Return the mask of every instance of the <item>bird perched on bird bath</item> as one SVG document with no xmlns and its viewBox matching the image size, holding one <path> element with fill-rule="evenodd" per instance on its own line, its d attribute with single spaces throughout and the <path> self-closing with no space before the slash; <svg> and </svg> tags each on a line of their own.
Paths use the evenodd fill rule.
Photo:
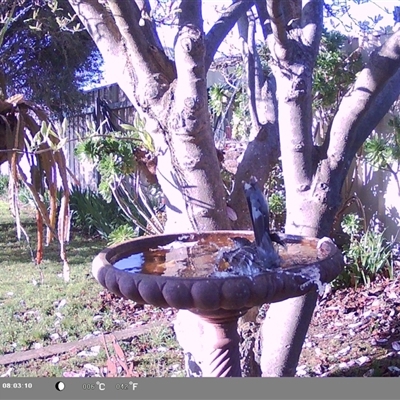
<svg viewBox="0 0 400 400">
<path fill-rule="evenodd" d="M 282 246 L 286 246 L 277 233 L 271 233 L 269 227 L 269 208 L 265 197 L 259 186 L 255 177 L 251 177 L 249 183 L 243 182 L 244 190 L 248 205 L 254 233 L 255 241 L 252 242 L 245 238 L 241 237 L 237 237 L 231 238 L 235 245 L 234 250 L 224 251 L 222 255 L 222 259 L 229 264 L 227 271 L 243 274 L 248 274 L 252 275 L 261 270 L 277 268 L 280 266 L 280 258 L 274 246 L 273 242 L 277 243 Z"/>
</svg>

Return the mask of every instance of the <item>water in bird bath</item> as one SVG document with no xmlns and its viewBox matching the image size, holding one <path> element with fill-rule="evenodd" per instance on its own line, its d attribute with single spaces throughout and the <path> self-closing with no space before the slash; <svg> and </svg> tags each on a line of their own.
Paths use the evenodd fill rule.
<svg viewBox="0 0 400 400">
<path fill-rule="evenodd" d="M 114 267 L 128 272 L 188 278 L 197 278 L 239 276 L 247 275 L 252 276 L 261 273 L 263 269 L 252 262 L 242 262 L 243 256 L 234 268 L 226 259 L 225 254 L 238 247 L 237 241 L 233 238 L 223 235 L 212 235 L 205 238 L 200 238 L 192 241 L 187 235 L 181 240 L 176 240 L 164 246 L 159 246 L 121 259 L 114 263 Z M 279 268 L 285 271 L 289 268 L 313 263 L 322 258 L 314 245 L 306 241 L 299 243 L 287 243 L 285 247 L 276 245 L 276 250 L 279 254 L 280 262 Z"/>
</svg>

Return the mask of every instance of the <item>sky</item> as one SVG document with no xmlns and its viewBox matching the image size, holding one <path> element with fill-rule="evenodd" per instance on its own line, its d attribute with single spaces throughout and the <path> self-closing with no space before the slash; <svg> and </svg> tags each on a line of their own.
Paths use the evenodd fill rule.
<svg viewBox="0 0 400 400">
<path fill-rule="evenodd" d="M 381 15 L 383 18 L 376 26 L 377 30 L 385 27 L 394 25 L 393 10 L 395 6 L 400 6 L 400 0 L 381 0 L 369 1 L 362 4 L 356 4 L 351 0 L 347 1 L 350 6 L 349 14 L 355 19 L 361 21 Z M 219 17 L 221 8 L 230 4 L 232 0 L 203 0 L 203 7 L 204 29 L 206 33 Z M 225 55 L 236 54 L 240 51 L 240 43 L 236 25 L 219 48 L 220 50 Z M 353 26 L 352 34 L 356 36 L 359 34 L 359 29 L 357 29 L 349 16 L 345 15 L 338 19 L 333 18 L 325 20 L 327 26 L 345 33 L 345 25 L 349 26 Z M 158 31 L 162 44 L 166 47 L 172 48 L 174 41 L 176 30 L 170 27 L 164 27 Z M 104 70 L 104 80 L 101 85 L 110 84 L 115 82 L 115 76 L 111 73 L 108 75 Z M 259 37 L 261 40 L 261 32 L 259 32 Z M 346 3 L 346 1 L 342 0 L 342 3 Z M 383 10 L 386 8 L 388 13 Z"/>
</svg>

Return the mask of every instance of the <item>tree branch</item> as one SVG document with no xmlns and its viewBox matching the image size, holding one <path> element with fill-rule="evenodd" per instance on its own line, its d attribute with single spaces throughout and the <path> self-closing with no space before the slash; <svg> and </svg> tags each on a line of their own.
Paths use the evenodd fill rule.
<svg viewBox="0 0 400 400">
<path fill-rule="evenodd" d="M 286 29 L 286 21 L 282 6 L 282 1 L 278 0 L 267 0 L 267 8 L 269 16 L 270 16 L 272 32 L 276 42 L 283 50 L 287 50 L 288 42 L 287 34 Z"/>
<path fill-rule="evenodd" d="M 154 81 L 154 75 L 162 73 L 170 83 L 176 76 L 173 64 L 161 49 L 156 46 L 157 40 L 149 32 L 149 21 L 145 21 L 144 27 L 140 26 L 141 13 L 136 3 L 122 0 L 110 0 L 105 7 L 97 0 L 69 0 L 71 5 L 92 37 L 100 51 L 106 63 L 111 64 L 116 76 L 120 76 L 119 81 L 132 79 L 126 67 L 126 62 L 122 62 L 122 54 L 128 52 L 130 61 L 134 60 L 131 64 L 137 80 L 143 82 Z"/>
<path fill-rule="evenodd" d="M 150 45 L 150 50 L 153 54 L 154 59 L 159 66 L 159 70 L 164 72 L 163 73 L 169 80 L 171 82 L 175 79 L 176 75 L 175 65 L 169 58 L 165 52 L 157 31 L 154 21 L 150 18 L 151 8 L 149 0 L 135 0 L 141 12 L 142 19 L 141 21 L 145 23 L 141 28 Z"/>
<path fill-rule="evenodd" d="M 301 20 L 302 32 L 305 43 L 312 47 L 317 55 L 319 47 L 323 26 L 323 0 L 308 0 L 303 2 L 303 7 Z"/>
<path fill-rule="evenodd" d="M 179 26 L 181 27 L 188 24 L 192 24 L 196 26 L 200 29 L 204 28 L 203 27 L 202 11 L 202 5 L 201 0 L 181 0 L 180 7 L 181 12 L 179 16 Z"/>
<path fill-rule="evenodd" d="M 357 132 L 353 141 L 349 147 L 347 152 L 346 157 L 354 157 L 355 154 L 370 134 L 374 128 L 370 127 L 376 127 L 387 113 L 392 105 L 400 97 L 400 69 L 398 69 L 395 75 L 390 78 L 384 87 L 371 103 L 369 108 L 360 122 Z"/>
<path fill-rule="evenodd" d="M 245 85 L 247 89 L 249 110 L 250 114 L 252 130 L 258 132 L 260 128 L 260 126 L 257 114 L 256 101 L 257 93 L 260 97 L 260 87 L 257 92 L 256 81 L 255 54 L 254 55 L 255 39 L 255 30 L 254 17 L 252 20 L 252 15 L 240 17 L 238 24 L 239 32 L 242 42 L 242 55 L 245 68 L 245 76 L 246 80 Z"/>
<path fill-rule="evenodd" d="M 205 44 L 201 6 L 202 0 L 181 0 L 180 5 L 181 12 L 178 23 L 179 27 L 175 42 L 175 60 L 177 71 L 177 80 L 171 87 L 170 95 L 173 99 L 172 106 L 168 111 L 166 118 L 168 128 L 164 133 L 164 137 L 168 144 L 169 156 L 173 168 L 172 172 L 162 170 L 158 168 L 161 174 L 169 173 L 179 191 L 171 194 L 178 197 L 167 196 L 169 202 L 166 206 L 170 209 L 177 204 L 181 214 L 185 215 L 185 227 L 177 225 L 175 227 L 181 230 L 185 229 L 198 230 L 227 229 L 230 225 L 227 215 L 223 184 L 221 179 L 218 160 L 212 133 L 211 124 L 208 109 L 206 75 L 204 63 L 205 53 Z"/>
<path fill-rule="evenodd" d="M 121 35 L 115 22 L 111 15 L 107 10 L 106 7 L 100 4 L 98 0 L 69 0 L 70 4 L 76 13 L 103 55 L 108 54 L 111 56 L 118 56 L 118 52 L 117 49 L 120 48 Z"/>
<path fill-rule="evenodd" d="M 108 5 L 124 39 L 126 45 L 131 58 L 135 60 L 134 68 L 138 77 L 142 76 L 146 80 L 151 79 L 151 75 L 162 72 L 171 82 L 174 76 L 172 64 L 166 56 L 162 59 L 160 56 L 161 50 L 157 48 L 155 39 L 151 33 L 150 22 L 145 20 L 143 30 L 139 23 L 142 16 L 138 6 L 135 2 L 123 0 L 108 0 Z"/>
<path fill-rule="evenodd" d="M 253 0 L 235 0 L 220 17 L 209 31 L 206 36 L 206 48 L 205 65 L 207 72 L 219 47 L 221 43 L 224 39 L 228 33 L 233 27 L 238 20 L 240 16 L 244 14 L 249 8 L 251 8 L 254 2 Z"/>
<path fill-rule="evenodd" d="M 261 28 L 262 28 L 264 40 L 266 39 L 268 35 L 272 33 L 271 31 L 271 27 L 269 21 L 269 17 L 266 2 L 265 0 L 255 0 L 255 3 L 258 16 Z"/>
<path fill-rule="evenodd" d="M 247 229 L 251 228 L 251 223 L 247 208 L 247 204 L 246 199 L 243 193 L 242 182 L 249 180 L 252 175 L 256 177 L 262 187 L 267 180 L 271 170 L 278 160 L 279 154 L 279 135 L 277 123 L 275 122 L 269 122 L 261 127 L 254 139 L 250 141 L 244 153 L 242 160 L 238 166 L 235 176 L 234 185 L 229 204 L 235 211 L 238 217 L 234 224 L 234 229 Z"/>
<path fill-rule="evenodd" d="M 159 48 L 159 49 L 163 49 L 160 39 L 155 26 L 151 19 L 150 15 L 151 11 L 151 7 L 149 1 L 150 0 L 135 0 L 138 7 L 141 12 L 142 19 L 144 22 L 143 29 L 146 37 L 150 44 Z"/>
<path fill-rule="evenodd" d="M 386 42 L 383 46 L 372 53 L 367 66 L 360 74 L 353 87 L 343 99 L 333 122 L 331 130 L 331 141 L 328 151 L 330 169 L 346 172 L 350 161 L 355 153 L 389 109 L 400 90 L 399 70 L 400 66 L 400 31 L 396 31 Z"/>
<path fill-rule="evenodd" d="M 249 94 L 249 98 L 251 98 L 251 106 L 255 108 L 253 111 L 257 118 L 258 125 L 259 121 L 257 110 L 258 108 L 257 103 L 262 100 L 262 95 L 261 91 L 265 82 L 264 73 L 262 67 L 261 61 L 257 50 L 255 37 L 256 33 L 256 19 L 252 11 L 248 11 L 249 27 L 248 39 L 249 59 L 250 64 L 249 67 L 249 73 L 251 77 L 253 92 Z M 249 89 L 250 87 L 250 80 L 249 82 Z"/>
<path fill-rule="evenodd" d="M 261 92 L 261 96 L 256 102 L 258 118 L 260 121 L 258 132 L 251 138 L 236 172 L 233 190 L 230 199 L 230 204 L 238 216 L 238 218 L 234 225 L 234 229 L 245 229 L 251 227 L 249 215 L 246 211 L 247 207 L 247 203 L 242 188 L 242 181 L 248 181 L 251 176 L 255 176 L 262 187 L 266 181 L 273 166 L 277 163 L 280 153 L 276 90 L 276 81 L 272 78 L 265 82 Z"/>
<path fill-rule="evenodd" d="M 113 70 L 120 86 L 123 90 L 128 86 L 136 86 L 137 77 L 134 76 L 134 69 L 130 64 L 126 55 L 127 50 L 124 44 L 120 30 L 109 9 L 97 0 L 69 0 L 70 4 L 89 33 L 102 55 L 107 67 Z M 138 109 L 139 105 L 134 92 L 132 91 L 127 93 L 127 95 L 134 106 Z M 142 65 L 143 61 L 139 55 L 138 63 Z"/>
<path fill-rule="evenodd" d="M 178 23 L 179 27 L 175 42 L 175 60 L 178 78 L 176 92 L 181 99 L 191 96 L 197 97 L 197 90 L 201 85 L 200 81 L 206 79 L 206 73 L 204 67 L 204 61 L 205 51 L 203 25 L 201 6 L 201 0 L 182 0 L 180 4 L 181 11 Z M 184 85 L 187 88 L 183 89 Z"/>
</svg>

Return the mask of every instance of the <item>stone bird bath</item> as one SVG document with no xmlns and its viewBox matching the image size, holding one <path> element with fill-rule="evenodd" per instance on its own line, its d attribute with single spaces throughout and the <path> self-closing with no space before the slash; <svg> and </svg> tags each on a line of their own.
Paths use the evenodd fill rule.
<svg viewBox="0 0 400 400">
<path fill-rule="evenodd" d="M 278 235 L 287 245 L 278 251 L 282 261 L 279 268 L 235 274 L 229 272 L 229 266 L 221 261 L 216 268 L 215 258 L 220 254 L 220 249 L 232 247 L 232 238 L 255 239 L 252 231 L 213 231 L 212 232 L 171 234 L 142 237 L 106 248 L 94 258 L 92 271 L 99 283 L 113 293 L 141 304 L 148 304 L 159 307 L 172 307 L 180 310 L 175 328 L 177 337 L 185 352 L 186 371 L 188 376 L 229 377 L 241 377 L 239 346 L 239 336 L 237 330 L 237 319 L 251 308 L 266 303 L 276 302 L 302 295 L 312 290 L 322 290 L 324 284 L 333 280 L 343 269 L 343 260 L 340 252 L 329 238 L 318 239 L 287 235 Z"/>
</svg>

